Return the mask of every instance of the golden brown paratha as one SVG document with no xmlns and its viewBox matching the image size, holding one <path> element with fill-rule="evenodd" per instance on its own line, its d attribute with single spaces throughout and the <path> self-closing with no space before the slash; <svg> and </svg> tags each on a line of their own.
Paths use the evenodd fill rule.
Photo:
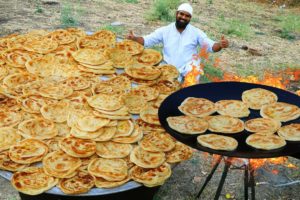
<svg viewBox="0 0 300 200">
<path fill-rule="evenodd" d="M 276 94 L 268 90 L 261 88 L 256 88 L 248 90 L 247 90 L 242 93 L 242 101 L 248 105 L 251 109 L 258 110 L 264 105 L 270 104 L 276 102 L 278 98 Z"/>
<path fill-rule="evenodd" d="M 133 166 L 135 167 L 131 168 L 129 173 L 131 178 L 137 182 L 143 183 L 145 186 L 150 187 L 154 187 L 160 185 L 162 185 L 165 181 L 167 179 L 171 176 L 171 168 L 169 164 L 165 163 L 163 163 L 163 164 L 156 168 L 147 169 L 137 166 Z"/>
<path fill-rule="evenodd" d="M 175 148 L 174 148 L 170 151 L 166 152 L 166 162 L 171 163 L 177 163 L 182 161 L 187 160 L 192 157 L 193 151 L 189 146 L 188 146 L 182 143 L 177 141 L 175 144 Z"/>
<path fill-rule="evenodd" d="M 144 49 L 143 45 L 142 45 L 137 42 L 130 40 L 124 40 L 115 44 L 117 45 L 115 47 L 118 49 L 123 50 L 127 52 L 132 55 L 141 54 Z"/>
<path fill-rule="evenodd" d="M 95 141 L 87 139 L 82 139 L 71 137 L 67 137 L 60 141 L 59 145 L 62 150 L 66 153 L 71 156 L 76 157 L 82 158 L 91 156 L 92 155 L 96 152 L 96 145 Z"/>
<path fill-rule="evenodd" d="M 58 183 L 58 179 L 51 176 L 46 175 L 43 170 L 42 168 L 34 167 L 30 167 L 18 172 L 14 173 L 12 177 L 11 182 L 14 188 L 20 192 L 30 195 L 37 195 L 42 193 L 48 190 L 53 187 Z"/>
<path fill-rule="evenodd" d="M 145 150 L 138 146 L 134 148 L 130 155 L 130 160 L 135 164 L 143 168 L 154 168 L 158 167 L 162 164 L 163 164 L 166 158 L 165 157 L 165 153 L 163 152 L 155 152 L 145 151 Z"/>
<path fill-rule="evenodd" d="M 238 133 L 244 130 L 244 122 L 241 120 L 240 119 L 229 116 L 217 115 L 213 116 L 207 116 L 205 119 L 207 120 L 208 124 L 209 125 L 208 130 L 213 131 L 211 132 L 225 133 L 231 134 Z"/>
<path fill-rule="evenodd" d="M 15 162 L 22 164 L 30 164 L 36 162 L 41 161 L 46 154 L 47 156 L 48 150 L 48 146 L 43 142 L 37 139 L 25 139 L 11 146 L 9 150 L 9 158 Z"/>
<path fill-rule="evenodd" d="M 145 80 L 154 80 L 158 78 L 161 74 L 161 71 L 156 67 L 143 64 L 136 64 L 125 68 L 125 73 L 134 78 Z"/>
<path fill-rule="evenodd" d="M 88 167 L 88 172 L 94 176 L 104 178 L 105 180 L 112 181 L 121 181 L 127 178 L 128 174 L 128 169 L 127 165 L 125 161 L 121 159 L 109 159 L 101 158 L 97 158 L 93 160 L 92 160 Z"/>
<path fill-rule="evenodd" d="M 218 135 L 216 134 L 204 134 L 206 135 L 201 135 L 197 137 L 197 139 L 198 143 L 205 147 L 207 147 L 216 150 L 232 151 L 236 149 L 238 145 L 238 141 L 235 139 L 231 137 Z"/>
<path fill-rule="evenodd" d="M 256 119 L 252 119 L 245 122 L 245 129 L 250 132 L 268 132 L 275 133 L 281 126 L 281 122 L 273 119 L 263 118 L 254 118 Z"/>
<path fill-rule="evenodd" d="M 136 61 L 139 63 L 149 65 L 155 65 L 159 63 L 162 59 L 162 56 L 160 52 L 153 49 L 144 49 L 142 53 L 140 54 L 135 56 Z"/>
<path fill-rule="evenodd" d="M 216 106 L 217 112 L 221 115 L 226 115 L 239 118 L 245 117 L 249 116 L 250 112 L 250 111 L 245 103 L 239 100 L 220 100 L 215 103 L 215 108 Z"/>
<path fill-rule="evenodd" d="M 291 123 L 293 124 L 286 125 L 282 127 L 277 131 L 278 135 L 284 138 L 285 140 L 290 141 L 300 141 L 300 124 L 298 123 Z"/>
<path fill-rule="evenodd" d="M 251 134 L 251 135 L 247 137 L 246 142 L 249 145 L 257 149 L 267 150 L 271 150 L 280 148 L 286 145 L 286 141 L 281 137 L 278 136 L 274 134 Z"/>
<path fill-rule="evenodd" d="M 89 174 L 88 172 L 84 171 L 78 171 L 76 175 L 70 178 L 64 178 L 59 181 L 58 186 L 65 194 L 80 194 L 88 192 L 94 185 L 95 183 L 95 177 Z"/>
<path fill-rule="evenodd" d="M 21 135 L 18 134 L 16 129 L 9 127 L 4 127 L 0 128 L 0 152 L 1 152 L 8 149 L 13 145 L 20 141 L 21 141 Z"/>
<path fill-rule="evenodd" d="M 216 108 L 214 103 L 213 102 L 209 100 L 204 98 L 189 97 L 185 99 L 178 108 L 183 114 L 190 116 L 199 117 L 203 117 L 208 116 L 216 112 Z"/>
<path fill-rule="evenodd" d="M 293 120 L 299 118 L 300 114 L 300 108 L 296 105 L 291 104 L 282 102 L 278 102 L 274 103 L 261 106 L 260 115 L 265 118 L 269 118 L 283 122 L 285 122 Z"/>
<path fill-rule="evenodd" d="M 145 150 L 147 151 L 154 152 L 166 152 L 170 151 L 175 147 L 175 143 L 173 138 L 168 134 L 166 133 L 153 132 L 144 136 L 142 140 L 139 141 L 139 146 Z"/>
<path fill-rule="evenodd" d="M 208 128 L 208 122 L 203 119 L 194 117 L 192 116 L 172 116 L 174 117 L 169 117 L 166 119 L 169 126 L 173 129 L 183 134 L 197 134 L 204 133 Z"/>
<path fill-rule="evenodd" d="M 42 162 L 43 164 L 43 168 L 46 174 L 52 176 L 59 178 L 69 178 L 75 175 L 77 173 L 75 172 L 81 165 L 81 161 L 79 158 L 73 157 L 60 150 L 52 152 L 45 156 Z"/>
</svg>

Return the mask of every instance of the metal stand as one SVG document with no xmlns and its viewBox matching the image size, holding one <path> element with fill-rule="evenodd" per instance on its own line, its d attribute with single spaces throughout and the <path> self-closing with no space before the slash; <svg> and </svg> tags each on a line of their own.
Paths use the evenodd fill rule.
<svg viewBox="0 0 300 200">
<path fill-rule="evenodd" d="M 217 190 L 215 194 L 214 200 L 218 200 L 220 196 L 223 187 L 227 176 L 228 171 L 231 165 L 232 158 L 230 157 L 226 157 L 225 159 L 223 156 L 219 156 L 210 173 L 207 177 L 197 196 L 197 198 L 199 198 L 204 190 L 208 183 L 211 179 L 216 170 L 223 158 L 224 158 L 224 168 L 222 174 Z M 244 171 L 244 200 L 248 200 L 248 188 L 251 187 L 251 200 L 255 200 L 255 187 L 254 170 L 252 170 L 250 160 L 249 160 L 248 164 L 243 165 Z"/>
</svg>

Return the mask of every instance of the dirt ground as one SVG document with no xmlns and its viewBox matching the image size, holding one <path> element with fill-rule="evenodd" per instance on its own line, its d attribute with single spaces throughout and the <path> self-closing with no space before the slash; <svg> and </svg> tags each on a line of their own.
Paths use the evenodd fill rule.
<svg viewBox="0 0 300 200">
<path fill-rule="evenodd" d="M 259 4 L 242 0 L 213 0 L 213 4 L 208 4 L 206 0 L 197 0 L 192 3 L 194 9 L 193 24 L 209 34 L 213 39 L 218 40 L 222 35 L 213 24 L 221 15 L 226 18 L 234 16 L 248 20 L 255 35 L 247 40 L 235 36 L 225 35 L 230 42 L 230 48 L 216 54 L 221 60 L 220 66 L 226 71 L 246 70 L 251 74 L 259 74 L 263 71 L 269 69 L 276 70 L 280 66 L 300 68 L 300 34 L 295 34 L 295 40 L 291 41 L 279 37 L 277 23 L 274 17 L 281 12 L 289 12 L 300 13 L 300 8 L 283 8 L 268 4 Z M 116 24 L 124 31 L 118 36 L 123 37 L 129 30 L 133 30 L 138 35 L 144 35 L 167 23 L 165 22 L 150 22 L 145 19 L 145 14 L 149 9 L 153 1 L 149 0 L 140 1 L 136 4 L 118 0 L 71 0 L 67 1 L 49 0 L 0 0 L 0 37 L 13 33 L 24 33 L 34 29 L 43 29 L 54 30 L 62 27 L 62 20 L 61 16 L 64 4 L 74 9 L 72 17 L 78 22 L 78 26 L 87 31 L 95 31 L 104 25 Z M 211 157 L 199 152 L 195 152 L 194 156 L 188 161 L 181 163 L 174 169 L 171 178 L 160 188 L 155 197 L 158 200 L 193 200 L 211 169 Z M 289 168 L 285 166 L 272 166 L 257 173 L 256 199 L 282 199 L 286 200 L 295 199 L 300 199 L 299 189 L 300 172 L 299 174 L 300 161 L 289 156 L 288 162 L 292 163 L 297 168 Z M 243 199 L 243 170 L 230 170 L 221 194 L 220 199 Z M 12 187 L 8 181 L 0 177 L 0 200 L 20 200 L 18 194 Z M 221 174 L 223 166 L 220 166 L 200 199 L 213 199 Z M 295 181 L 293 185 L 283 186 L 278 186 L 278 179 L 279 175 L 283 176 L 290 182 Z M 256 49 L 262 56 L 253 55 L 247 51 L 240 49 L 244 45 Z M 277 177 L 267 173 L 273 167 L 280 171 Z"/>
</svg>

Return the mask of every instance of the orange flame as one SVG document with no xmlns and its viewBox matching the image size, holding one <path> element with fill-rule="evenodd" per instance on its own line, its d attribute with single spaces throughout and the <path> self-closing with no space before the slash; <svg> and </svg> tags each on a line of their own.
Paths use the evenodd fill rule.
<svg viewBox="0 0 300 200">
<path fill-rule="evenodd" d="M 183 83 L 182 87 L 186 87 L 197 84 L 199 81 L 198 79 L 197 81 L 197 76 L 201 74 L 202 72 L 197 70 L 197 67 L 196 66 L 192 66 L 192 70 L 186 74 L 186 75 L 184 79 L 184 83 Z"/>
<path fill-rule="evenodd" d="M 288 167 L 288 168 L 292 168 L 297 169 L 298 167 L 294 165 L 293 164 L 288 162 L 288 157 L 278 157 L 278 158 L 260 159 L 251 159 L 250 161 L 252 170 L 255 170 L 264 166 L 268 164 L 278 165 L 282 165 Z M 275 173 L 273 174 L 277 174 L 279 173 L 275 171 L 271 171 Z"/>
</svg>

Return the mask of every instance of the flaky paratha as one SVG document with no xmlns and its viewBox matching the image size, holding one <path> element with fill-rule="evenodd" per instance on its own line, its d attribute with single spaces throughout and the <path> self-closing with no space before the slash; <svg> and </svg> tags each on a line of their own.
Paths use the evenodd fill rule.
<svg viewBox="0 0 300 200">
<path fill-rule="evenodd" d="M 42 54 L 46 54 L 51 52 L 55 50 L 58 46 L 58 43 L 55 41 L 46 37 L 36 40 L 29 40 L 25 42 L 23 48 L 28 51 Z"/>
<path fill-rule="evenodd" d="M 145 122 L 141 119 L 140 118 L 135 121 L 139 126 L 142 130 L 144 134 L 147 134 L 153 132 L 160 132 L 160 133 L 165 131 L 164 128 L 163 129 L 161 125 L 150 124 L 146 122 Z"/>
<path fill-rule="evenodd" d="M 182 143 L 177 141 L 175 144 L 175 147 L 170 151 L 166 152 L 166 162 L 171 163 L 177 163 L 182 161 L 187 160 L 192 156 L 193 152 L 193 150 L 188 146 Z"/>
<path fill-rule="evenodd" d="M 67 137 L 60 141 L 59 145 L 62 150 L 66 153 L 71 156 L 76 157 L 82 158 L 91 156 L 92 155 L 96 152 L 96 145 L 95 141 L 88 139 L 82 139 L 71 137 Z"/>
<path fill-rule="evenodd" d="M 226 115 L 239 118 L 245 117 L 249 116 L 250 112 L 250 111 L 245 103 L 239 100 L 220 100 L 215 103 L 215 108 L 216 106 L 217 112 L 221 115 Z"/>
<path fill-rule="evenodd" d="M 46 174 L 59 178 L 69 178 L 75 175 L 77 173 L 75 172 L 81 165 L 81 161 L 79 158 L 73 157 L 60 150 L 58 150 L 50 153 L 44 157 L 42 162 L 43 164 L 43 168 Z"/>
<path fill-rule="evenodd" d="M 84 171 L 78 171 L 76 175 L 70 178 L 64 178 L 59 181 L 58 186 L 65 194 L 80 194 L 88 192 L 94 185 L 95 183 L 95 177 L 89 174 L 88 172 Z"/>
<path fill-rule="evenodd" d="M 155 65 L 159 63 L 162 59 L 162 56 L 160 52 L 153 49 L 144 49 L 142 53 L 138 55 L 137 54 L 135 58 L 138 63 L 149 65 Z"/>
<path fill-rule="evenodd" d="M 266 134 L 268 135 L 262 134 L 251 134 L 251 135 L 247 137 L 245 142 L 249 145 L 257 149 L 267 150 L 271 150 L 280 148 L 286 145 L 286 141 L 281 137 L 278 136 L 274 134 Z"/>
<path fill-rule="evenodd" d="M 16 111 L 4 110 L 0 110 L 0 127 L 12 127 L 17 125 L 22 121 L 23 117 L 20 112 Z"/>
<path fill-rule="evenodd" d="M 264 105 L 261 107 L 260 114 L 263 118 L 269 118 L 283 122 L 285 122 L 293 120 L 299 118 L 300 114 L 300 108 L 296 105 L 291 104 L 282 102 L 277 102 L 275 103 Z"/>
<path fill-rule="evenodd" d="M 142 64 L 136 64 L 125 68 L 125 73 L 134 78 L 145 80 L 154 80 L 158 78 L 161 74 L 161 71 L 157 68 L 156 67 Z"/>
<path fill-rule="evenodd" d="M 197 139 L 198 143 L 205 147 L 207 147 L 216 150 L 232 151 L 236 149 L 238 145 L 238 141 L 235 139 L 231 137 L 218 135 L 216 134 L 204 134 L 206 135 L 201 135 L 197 137 Z"/>
<path fill-rule="evenodd" d="M 8 149 L 13 145 L 20 141 L 21 141 L 21 135 L 18 134 L 16 129 L 9 127 L 1 127 L 0 130 L 0 152 L 1 152 Z"/>
<path fill-rule="evenodd" d="M 106 49 L 105 53 L 108 57 L 114 64 L 116 68 L 124 68 L 130 66 L 134 63 L 134 60 L 131 54 L 124 50 L 123 50 L 116 48 Z"/>
<path fill-rule="evenodd" d="M 204 98 L 189 97 L 185 99 L 178 108 L 183 114 L 190 116 L 199 117 L 203 117 L 208 116 L 216 112 L 216 108 L 214 103 L 213 102 L 209 100 Z"/>
<path fill-rule="evenodd" d="M 9 150 L 9 158 L 15 162 L 22 164 L 29 164 L 37 162 L 42 160 L 45 155 L 47 155 L 48 151 L 48 146 L 43 142 L 37 139 L 25 139 L 11 146 Z"/>
<path fill-rule="evenodd" d="M 97 155 L 103 158 L 124 158 L 128 156 L 132 150 L 133 149 L 131 144 L 126 144 L 118 143 L 110 141 L 106 141 L 108 142 L 97 142 L 96 147 L 96 151 Z"/>
<path fill-rule="evenodd" d="M 217 115 L 213 116 L 208 116 L 205 118 L 207 121 L 209 126 L 208 129 L 209 130 L 213 132 L 227 133 L 229 134 L 238 133 L 244 130 L 244 122 L 241 120 L 240 119 L 229 116 Z"/>
<path fill-rule="evenodd" d="M 18 125 L 18 133 L 24 137 L 25 138 L 33 138 L 41 140 L 48 139 L 55 137 L 58 133 L 57 129 L 53 121 L 48 120 L 43 118 L 38 118 L 40 119 L 34 119 L 26 120 L 22 122 Z"/>
<path fill-rule="evenodd" d="M 4 151 L 0 153 L 0 169 L 13 172 L 18 171 L 20 171 L 25 168 L 29 166 L 27 164 L 23 164 L 17 163 L 13 161 L 9 158 L 8 151 Z"/>
<path fill-rule="evenodd" d="M 129 136 L 131 135 L 133 131 L 135 126 L 134 127 L 134 123 L 130 120 L 118 120 L 116 128 L 117 128 L 116 132 L 114 136 L 115 137 Z"/>
<path fill-rule="evenodd" d="M 146 105 L 147 101 L 142 95 L 132 93 L 128 93 L 122 96 L 124 104 L 128 108 L 128 112 L 132 114 L 140 114 L 141 109 Z"/>
<path fill-rule="evenodd" d="M 56 30 L 48 34 L 47 37 L 53 40 L 54 41 L 55 41 L 60 45 L 68 44 L 71 43 L 75 41 L 76 37 L 69 32 L 69 31 L 61 29 L 57 29 L 59 30 Z"/>
<path fill-rule="evenodd" d="M 247 90 L 242 93 L 242 101 L 248 105 L 251 109 L 258 110 L 264 105 L 270 104 L 276 102 L 278 98 L 276 94 L 268 90 L 261 88 L 252 88 L 254 89 Z"/>
<path fill-rule="evenodd" d="M 167 95 L 169 95 L 174 92 L 180 89 L 180 83 L 176 80 L 158 80 L 152 87 L 157 89 L 158 90 L 160 94 Z"/>
<path fill-rule="evenodd" d="M 105 110 L 110 111 L 119 109 L 124 105 L 121 99 L 116 96 L 114 96 L 106 94 L 97 94 L 87 99 L 88 102 L 91 107 L 96 108 L 101 110 Z"/>
<path fill-rule="evenodd" d="M 120 143 L 130 144 L 135 143 L 142 139 L 143 135 L 143 132 L 142 131 L 137 124 L 135 124 L 134 129 L 131 135 L 127 136 L 123 136 L 115 137 L 112 139 L 112 141 Z"/>
<path fill-rule="evenodd" d="M 130 160 L 137 165 L 143 168 L 154 168 L 158 167 L 162 164 L 163 164 L 166 158 L 164 152 L 151 152 L 143 150 L 141 147 L 138 146 L 134 148 L 130 155 Z"/>
<path fill-rule="evenodd" d="M 113 188 L 118 187 L 124 184 L 130 180 L 130 179 L 129 175 L 128 177 L 121 181 L 108 181 L 103 178 L 99 177 L 96 177 L 95 184 L 96 187 L 99 188 Z"/>
<path fill-rule="evenodd" d="M 30 195 L 37 195 L 42 193 L 48 190 L 53 187 L 58 183 L 58 179 L 51 176 L 46 175 L 43 170 L 42 168 L 34 167 L 30 167 L 18 172 L 14 173 L 11 179 L 11 182 L 14 188 L 20 192 Z"/>
<path fill-rule="evenodd" d="M 73 94 L 73 89 L 68 86 L 61 84 L 59 85 L 53 85 L 43 86 L 38 89 L 38 92 L 41 96 L 49 98 L 54 99 L 60 100 L 65 98 Z"/>
<path fill-rule="evenodd" d="M 142 45 L 137 42 L 130 40 L 124 40 L 115 44 L 117 45 L 115 47 L 118 49 L 123 50 L 127 52 L 132 55 L 140 54 L 144 49 L 143 45 Z"/>
<path fill-rule="evenodd" d="M 106 126 L 108 127 L 104 127 L 98 130 L 99 133 L 100 131 L 100 135 L 96 138 L 95 137 L 94 141 L 99 142 L 107 141 L 111 140 L 114 136 L 116 132 L 117 128 L 113 126 L 110 127 Z"/>
<path fill-rule="evenodd" d="M 80 63 L 83 63 L 93 65 L 99 65 L 104 63 L 108 60 L 107 59 L 103 53 L 103 52 L 99 50 L 89 49 L 80 49 L 72 54 L 73 58 Z"/>
<path fill-rule="evenodd" d="M 128 169 L 127 165 L 125 161 L 121 159 L 109 159 L 101 158 L 97 158 L 93 160 L 92 160 L 90 164 L 88 166 L 88 172 L 94 176 L 104 178 L 105 180 L 112 181 L 121 181 L 128 177 Z"/>
<path fill-rule="evenodd" d="M 284 138 L 285 140 L 290 141 L 300 141 L 300 124 L 298 123 L 291 123 L 293 124 L 286 125 L 282 127 L 277 131 L 278 135 Z"/>
<path fill-rule="evenodd" d="M 145 150 L 147 151 L 154 152 L 162 152 L 160 151 L 166 152 L 170 151 L 175 147 L 175 143 L 173 138 L 168 134 L 166 133 L 153 132 L 144 136 L 139 142 L 139 146 Z"/>
<path fill-rule="evenodd" d="M 157 107 L 153 105 L 149 104 L 149 105 L 143 107 L 140 112 L 140 116 L 142 120 L 146 122 L 151 124 L 160 125 L 158 114 L 158 107 Z"/>
<path fill-rule="evenodd" d="M 138 86 L 140 87 L 136 87 L 129 91 L 129 94 L 141 96 L 143 98 L 147 101 L 150 101 L 156 99 L 159 95 L 159 91 L 155 88 L 147 86 Z"/>
<path fill-rule="evenodd" d="M 137 182 L 143 183 L 145 186 L 150 187 L 154 187 L 160 185 L 162 185 L 165 181 L 167 179 L 171 176 L 171 168 L 169 164 L 165 163 L 156 168 L 148 169 L 147 169 L 137 166 L 133 166 L 135 167 L 131 168 L 129 173 L 131 178 Z"/>
<path fill-rule="evenodd" d="M 83 90 L 90 87 L 90 81 L 89 81 L 82 77 L 78 77 L 79 76 L 75 77 L 71 77 L 67 79 L 64 83 L 68 86 L 70 87 L 75 91 L 79 90 Z"/>
<path fill-rule="evenodd" d="M 88 115 L 78 119 L 76 127 L 83 131 L 92 132 L 96 131 L 101 128 L 108 124 L 110 120 L 109 119 L 97 117 L 93 115 Z"/>
<path fill-rule="evenodd" d="M 270 132 L 275 133 L 281 126 L 281 122 L 273 119 L 263 118 L 254 118 L 256 119 L 251 119 L 245 122 L 245 129 L 250 132 Z"/>
<path fill-rule="evenodd" d="M 59 101 L 58 103 L 46 105 L 43 105 L 40 110 L 41 113 L 44 118 L 58 123 L 66 122 L 68 116 L 70 104 L 68 101 Z"/>
<path fill-rule="evenodd" d="M 192 116 L 171 116 L 166 119 L 169 126 L 173 129 L 183 134 L 197 134 L 204 133 L 208 128 L 208 122 L 203 119 L 194 117 Z"/>
<path fill-rule="evenodd" d="M 175 66 L 169 64 L 165 64 L 163 65 L 159 65 L 158 68 L 160 69 L 162 73 L 160 77 L 159 78 L 159 79 L 164 80 L 172 80 L 177 79 L 179 75 L 179 71 L 178 70 Z"/>
</svg>

